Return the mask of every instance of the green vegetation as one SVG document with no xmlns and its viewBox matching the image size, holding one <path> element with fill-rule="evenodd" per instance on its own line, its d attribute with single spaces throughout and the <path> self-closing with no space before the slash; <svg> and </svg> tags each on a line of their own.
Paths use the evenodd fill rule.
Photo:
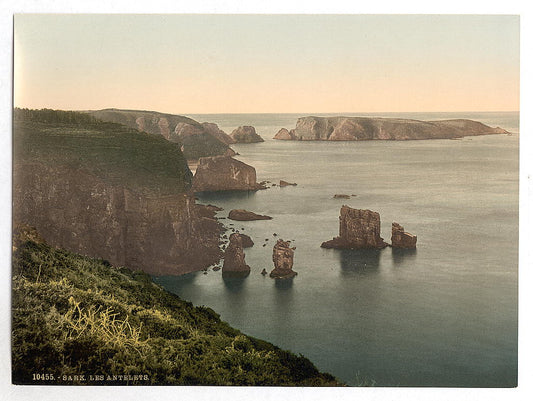
<svg viewBox="0 0 533 401">
<path fill-rule="evenodd" d="M 40 110 L 14 109 L 14 158 L 16 163 L 43 163 L 49 166 L 59 166 L 89 171 L 101 179 L 112 184 L 120 185 L 136 191 L 161 195 L 179 194 L 187 190 L 191 184 L 192 176 L 179 144 L 169 142 L 160 135 L 149 134 L 118 124 L 101 121 L 90 115 L 76 112 L 44 109 Z"/>
<path fill-rule="evenodd" d="M 106 109 L 102 110 L 87 112 L 100 120 L 105 121 L 122 124 L 131 128 L 138 129 L 137 119 L 143 119 L 143 130 L 152 134 L 161 134 L 161 128 L 158 123 L 163 119 L 166 120 L 170 134 L 170 141 L 179 142 L 183 147 L 183 151 L 186 158 L 190 160 L 208 156 L 223 155 L 228 151 L 229 146 L 218 139 L 207 131 L 202 124 L 188 117 L 151 111 L 114 109 Z M 194 127 L 198 131 L 193 135 L 179 135 L 174 134 L 174 130 L 179 123 L 187 124 Z"/>
<path fill-rule="evenodd" d="M 278 348 L 267 342 L 247 336 L 220 320 L 218 315 L 210 308 L 196 307 L 156 285 L 147 274 L 114 267 L 104 260 L 92 259 L 48 246 L 33 229 L 20 225 L 14 233 L 12 300 L 12 360 L 13 382 L 19 384 L 138 384 L 227 385 L 339 385 L 332 375 L 319 372 L 309 360 Z"/>
</svg>

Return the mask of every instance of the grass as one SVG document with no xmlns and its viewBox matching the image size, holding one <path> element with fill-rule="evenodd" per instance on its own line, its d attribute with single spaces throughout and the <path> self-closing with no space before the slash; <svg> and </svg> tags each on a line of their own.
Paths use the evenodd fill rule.
<svg viewBox="0 0 533 401">
<path fill-rule="evenodd" d="M 16 163 L 31 163 L 40 162 L 50 166 L 63 166 L 71 168 L 87 170 L 103 180 L 115 185 L 120 185 L 135 191 L 160 195 L 181 194 L 191 186 L 192 176 L 179 144 L 167 141 L 160 135 L 149 134 L 117 124 L 100 121 L 91 116 L 82 113 L 48 110 L 38 110 L 16 109 L 14 115 L 14 159 Z"/>
<path fill-rule="evenodd" d="M 340 385 L 333 376 L 321 372 L 306 358 L 281 349 L 267 342 L 245 335 L 222 321 L 212 309 L 205 307 L 196 307 L 152 282 L 149 275 L 124 268 L 116 268 L 103 260 L 89 258 L 48 246 L 32 228 L 19 225 L 14 235 L 12 298 L 12 379 L 15 384 L 136 384 L 169 385 L 224 385 L 311 386 Z M 61 379 L 73 375 L 101 375 L 105 380 L 98 382 L 72 382 Z M 147 380 L 131 380 L 113 381 L 113 375 L 132 375 L 146 375 Z M 34 380 L 34 372 L 53 375 L 54 379 L 43 382 Z"/>
</svg>

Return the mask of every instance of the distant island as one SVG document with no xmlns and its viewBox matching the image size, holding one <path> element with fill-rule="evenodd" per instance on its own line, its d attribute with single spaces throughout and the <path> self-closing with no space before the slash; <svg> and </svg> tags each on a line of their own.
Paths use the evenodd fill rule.
<svg viewBox="0 0 533 401">
<path fill-rule="evenodd" d="M 493 128 L 476 121 L 465 119 L 457 119 L 437 121 L 423 121 L 410 119 L 361 117 L 324 117 L 309 116 L 299 118 L 294 129 L 289 130 L 282 128 L 273 138 L 280 140 L 316 141 L 349 141 L 372 140 L 412 140 L 435 139 L 453 139 L 471 136 L 497 134 L 509 134 L 509 132 L 499 127 Z"/>
</svg>

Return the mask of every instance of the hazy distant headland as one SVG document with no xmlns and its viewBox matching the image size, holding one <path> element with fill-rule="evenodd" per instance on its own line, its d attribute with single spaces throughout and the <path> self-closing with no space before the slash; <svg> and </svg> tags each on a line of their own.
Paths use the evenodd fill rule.
<svg viewBox="0 0 533 401">
<path fill-rule="evenodd" d="M 185 116 L 150 111 L 136 110 L 125 110 L 112 108 L 94 111 L 87 111 L 87 113 L 102 121 L 112 122 L 152 134 L 159 134 L 169 141 L 181 144 L 184 155 L 188 160 L 197 159 L 201 157 L 223 155 L 232 156 L 236 154 L 228 145 L 236 142 L 234 139 L 218 128 L 216 124 L 205 122 L 201 123 Z"/>
</svg>

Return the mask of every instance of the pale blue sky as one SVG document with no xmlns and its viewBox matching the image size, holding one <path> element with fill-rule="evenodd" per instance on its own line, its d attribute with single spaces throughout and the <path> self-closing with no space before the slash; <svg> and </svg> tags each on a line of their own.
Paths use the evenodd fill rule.
<svg viewBox="0 0 533 401">
<path fill-rule="evenodd" d="M 518 16 L 398 15 L 17 15 L 15 19 L 15 106 L 36 108 L 91 109 L 110 107 L 146 109 L 178 113 L 255 112 L 484 111 L 519 110 L 519 20 Z"/>
</svg>

